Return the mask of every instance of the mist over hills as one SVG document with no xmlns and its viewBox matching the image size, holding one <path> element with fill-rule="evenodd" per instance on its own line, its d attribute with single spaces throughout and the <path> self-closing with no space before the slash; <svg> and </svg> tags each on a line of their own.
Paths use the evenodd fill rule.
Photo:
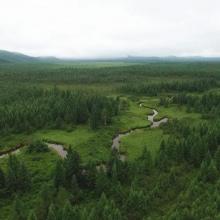
<svg viewBox="0 0 220 220">
<path fill-rule="evenodd" d="M 143 62 L 220 62 L 220 57 L 213 57 L 191 56 L 180 57 L 176 56 L 165 56 L 167 57 L 151 56 L 146 57 L 144 56 L 130 56 L 130 55 L 126 57 L 104 58 L 90 58 L 92 59 L 87 58 L 83 59 L 67 58 L 59 58 L 51 56 L 49 57 L 35 57 L 27 55 L 17 52 L 12 52 L 4 50 L 0 50 L 0 64 L 21 63 L 38 63 L 42 62 L 51 63 L 59 63 L 75 61 L 112 61 Z"/>
<path fill-rule="evenodd" d="M 11 52 L 4 50 L 0 50 L 0 64 L 3 63 L 3 64 L 10 63 L 29 63 L 46 62 L 59 62 L 59 59 L 58 59 L 54 57 L 34 57 L 17 52 Z"/>
</svg>

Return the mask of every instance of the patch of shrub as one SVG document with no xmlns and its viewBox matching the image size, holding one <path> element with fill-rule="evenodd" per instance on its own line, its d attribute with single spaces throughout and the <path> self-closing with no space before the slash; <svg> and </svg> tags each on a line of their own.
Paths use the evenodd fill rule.
<svg viewBox="0 0 220 220">
<path fill-rule="evenodd" d="M 44 152 L 48 152 L 49 150 L 48 146 L 46 145 L 48 144 L 46 144 L 40 140 L 35 140 L 37 141 L 34 141 L 30 144 L 28 145 L 27 152 L 30 153 L 36 152 L 37 153 Z"/>
</svg>

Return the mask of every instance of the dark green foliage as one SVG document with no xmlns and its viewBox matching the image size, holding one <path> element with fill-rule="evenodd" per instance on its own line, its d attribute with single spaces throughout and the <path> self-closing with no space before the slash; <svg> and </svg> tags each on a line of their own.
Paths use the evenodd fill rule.
<svg viewBox="0 0 220 220">
<path fill-rule="evenodd" d="M 5 186 L 6 181 L 5 176 L 5 174 L 1 168 L 0 169 L 0 190 L 4 188 Z"/>
<path fill-rule="evenodd" d="M 69 202 L 68 200 L 65 204 L 65 205 L 62 211 L 62 220 L 76 220 L 81 219 L 80 216 L 80 214 L 78 210 L 75 209 L 77 208 L 72 207 L 70 203 Z"/>
<path fill-rule="evenodd" d="M 19 193 L 22 202 L 16 198 L 11 214 L 11 219 L 45 220 L 49 219 L 60 220 L 122 220 L 132 219 L 143 220 L 176 220 L 219 219 L 220 205 L 220 157 L 219 94 L 218 89 L 220 76 L 219 63 L 150 63 L 145 65 L 134 65 L 129 67 L 99 68 L 90 69 L 59 65 L 55 66 L 18 66 L 14 67 L 5 65 L 0 69 L 0 126 L 1 136 L 13 133 L 28 133 L 35 130 L 52 128 L 65 129 L 87 124 L 93 129 L 92 133 L 99 133 L 101 125 L 116 132 L 120 129 L 122 112 L 114 118 L 120 110 L 130 112 L 127 96 L 119 99 L 115 94 L 124 93 L 132 95 L 131 100 L 138 103 L 146 99 L 148 104 L 159 108 L 159 116 L 180 105 L 184 105 L 189 112 L 200 112 L 205 123 L 200 124 L 197 119 L 187 117 L 181 120 L 175 120 L 175 111 L 169 119 L 169 123 L 160 128 L 166 135 L 157 153 L 151 155 L 150 151 L 151 147 L 144 149 L 140 157 L 135 160 L 130 160 L 128 155 L 127 161 L 122 162 L 118 151 L 112 151 L 109 160 L 101 161 L 96 158 L 96 163 L 82 162 L 77 152 L 69 147 L 68 156 L 62 161 L 52 162 L 51 166 L 54 171 L 49 178 L 42 178 L 37 171 L 33 172 L 32 184 L 30 185 L 30 175 L 23 163 L 16 159 L 9 158 L 8 167 L 2 162 L 0 173 L 0 192 L 3 215 L 7 216 L 7 211 L 14 192 Z M 27 151 L 31 154 L 21 155 L 21 158 L 31 157 L 37 153 L 49 150 L 42 142 L 37 141 L 30 144 Z M 137 96 L 141 94 L 150 96 L 159 95 L 154 99 Z M 100 147 L 100 151 L 111 144 L 110 138 L 108 143 Z M 91 137 L 91 152 L 95 143 Z M 55 84 L 62 89 L 52 88 Z M 38 191 L 42 185 L 41 191 L 37 197 Z M 27 163 L 32 171 L 32 164 Z M 160 97 L 159 106 L 156 102 Z M 104 92 L 109 96 L 103 97 Z M 212 88 L 212 92 L 205 91 Z M 186 108 L 180 107 L 181 111 Z M 48 154 L 37 154 L 44 156 Z"/>
<path fill-rule="evenodd" d="M 13 206 L 10 218 L 10 220 L 26 220 L 24 210 L 23 205 L 20 199 L 16 196 L 13 203 Z"/>
<path fill-rule="evenodd" d="M 155 96 L 162 92 L 180 92 L 184 91 L 191 92 L 196 92 L 196 91 L 200 92 L 210 88 L 216 86 L 216 82 L 213 80 L 191 80 L 189 81 L 179 81 L 167 83 L 162 82 L 160 83 L 145 83 L 133 84 L 133 83 L 122 86 L 121 90 L 124 92 L 137 94 L 142 95 L 144 94 L 150 96 Z M 160 104 L 167 105 L 169 101 L 165 99 L 161 99 Z"/>
<path fill-rule="evenodd" d="M 78 184 L 77 180 L 76 175 L 73 175 L 70 183 L 71 200 L 72 203 L 78 203 L 80 199 L 81 193 L 81 191 Z"/>
<path fill-rule="evenodd" d="M 69 185 L 70 185 L 74 174 L 77 177 L 75 178 L 80 178 L 81 172 L 80 161 L 80 157 L 78 153 L 70 147 L 69 147 L 67 156 L 64 161 L 65 176 L 66 184 Z"/>
<path fill-rule="evenodd" d="M 146 196 L 142 190 L 138 190 L 131 187 L 130 192 L 129 190 L 129 195 L 126 202 L 126 206 L 129 218 L 134 219 L 140 219 L 144 212 L 147 211 L 147 201 L 148 197 Z"/>
<path fill-rule="evenodd" d="M 101 96 L 94 93 L 78 92 L 62 91 L 55 88 L 51 90 L 46 90 L 34 88 L 19 88 L 14 95 L 18 98 L 14 98 L 14 103 L 9 100 L 0 100 L 1 107 L 0 108 L 0 131 L 7 134 L 11 132 L 29 132 L 34 130 L 32 129 L 47 128 L 62 128 L 66 125 L 73 126 L 77 124 L 85 124 L 90 120 L 91 127 L 94 129 L 101 125 L 105 125 L 110 122 L 112 117 L 118 113 L 118 102 L 114 99 Z"/>
<path fill-rule="evenodd" d="M 104 219 L 113 220 L 121 220 L 122 218 L 121 214 L 119 210 L 115 205 L 113 201 L 107 199 L 104 193 L 103 193 L 99 201 L 96 206 L 92 209 L 89 215 L 89 219 L 94 220 L 100 220 Z"/>
<path fill-rule="evenodd" d="M 7 187 L 10 192 L 24 191 L 28 190 L 31 186 L 31 180 L 30 175 L 27 169 L 23 163 L 18 160 L 16 156 L 10 155 L 8 160 L 7 179 Z"/>
<path fill-rule="evenodd" d="M 48 214 L 46 220 L 57 220 L 56 211 L 53 203 L 52 203 L 49 208 Z"/>
<path fill-rule="evenodd" d="M 54 176 L 54 185 L 56 188 L 60 188 L 59 187 L 64 185 L 65 183 L 65 173 L 63 165 L 63 162 L 59 160 L 59 162 L 58 160 L 55 167 Z"/>
<path fill-rule="evenodd" d="M 90 118 L 90 125 L 92 129 L 96 129 L 98 127 L 99 117 L 101 115 L 98 110 L 98 107 L 94 104 L 92 107 Z"/>
<path fill-rule="evenodd" d="M 209 119 L 218 118 L 220 114 L 220 95 L 217 93 L 210 92 L 201 96 L 186 95 L 185 93 L 178 94 L 173 96 L 172 103 L 183 105 L 185 105 L 189 108 L 187 109 L 194 109 L 194 110 L 203 114 L 203 118 Z"/>
<path fill-rule="evenodd" d="M 109 180 L 105 171 L 101 166 L 98 173 L 97 171 L 96 179 L 95 184 L 96 195 L 97 193 L 98 197 L 99 195 L 100 197 L 103 192 L 106 193 L 109 191 L 110 184 L 110 180 Z"/>
<path fill-rule="evenodd" d="M 46 145 L 48 144 L 46 144 L 40 140 L 35 140 L 37 141 L 34 141 L 30 144 L 29 144 L 27 148 L 27 152 L 30 153 L 37 152 L 35 153 L 44 152 L 48 152 L 49 150 L 48 146 Z"/>
<path fill-rule="evenodd" d="M 213 160 L 209 161 L 205 160 L 201 165 L 201 174 L 200 178 L 204 181 L 214 183 L 218 178 L 219 174 L 216 168 L 215 164 Z"/>
<path fill-rule="evenodd" d="M 143 150 L 142 154 L 138 159 L 138 167 L 140 172 L 142 172 L 147 175 L 150 174 L 151 168 L 152 170 L 153 164 L 152 157 L 150 151 L 148 151 L 146 147 Z"/>
<path fill-rule="evenodd" d="M 36 216 L 35 212 L 31 211 L 30 212 L 28 216 L 27 220 L 37 220 L 37 216 Z"/>
<path fill-rule="evenodd" d="M 220 148 L 219 146 L 215 154 L 215 161 L 216 167 L 218 170 L 219 172 L 220 170 Z"/>
<path fill-rule="evenodd" d="M 40 191 L 39 196 L 37 204 L 36 211 L 37 219 L 40 220 L 45 220 L 47 218 L 49 207 L 52 201 L 53 197 L 53 192 L 50 186 L 46 185 L 43 185 L 42 188 L 41 193 Z"/>
</svg>

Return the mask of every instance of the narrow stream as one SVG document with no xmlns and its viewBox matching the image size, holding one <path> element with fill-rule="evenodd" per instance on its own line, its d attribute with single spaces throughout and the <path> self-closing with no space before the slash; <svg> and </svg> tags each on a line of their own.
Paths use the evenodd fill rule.
<svg viewBox="0 0 220 220">
<path fill-rule="evenodd" d="M 17 149 L 9 153 L 7 153 L 0 155 L 0 159 L 5 157 L 9 155 L 10 154 L 16 154 L 20 152 L 20 149 Z"/>
<path fill-rule="evenodd" d="M 124 133 L 120 133 L 115 137 L 113 138 L 112 143 L 111 149 L 113 150 L 116 149 L 119 153 L 120 147 L 120 141 L 122 137 L 127 136 L 135 131 L 140 130 L 145 128 L 134 128 Z M 67 152 L 64 147 L 64 146 L 60 144 L 50 143 L 46 143 L 50 149 L 54 150 L 63 160 L 67 155 Z M 153 120 L 158 113 L 155 109 L 152 109 L 153 113 L 154 114 L 148 115 L 147 116 L 147 120 L 151 122 L 151 126 L 149 127 L 154 128 L 159 127 L 162 123 L 166 123 L 168 120 L 168 118 L 164 118 L 158 121 Z M 0 158 L 3 158 L 9 155 L 10 154 L 16 154 L 20 152 L 20 148 L 24 147 L 22 146 L 20 146 L 20 147 L 9 153 L 7 153 L 0 155 Z M 120 154 L 120 159 L 123 161 L 127 160 L 126 159 L 126 155 L 122 154 Z M 143 107 L 142 103 L 141 105 L 140 103 L 140 107 Z"/>
<path fill-rule="evenodd" d="M 145 128 L 134 128 L 124 133 L 120 133 L 113 139 L 112 144 L 112 149 L 116 149 L 119 153 L 120 149 L 120 142 L 121 138 L 129 135 L 135 131 L 140 130 Z M 159 127 L 162 123 L 164 123 L 168 122 L 168 118 L 162 118 L 161 120 L 157 121 L 154 119 L 157 114 L 158 116 L 158 110 L 157 112 L 154 108 L 153 110 L 152 108 L 153 114 L 147 115 L 147 120 L 151 122 L 150 128 L 155 128 Z M 126 159 L 126 155 L 122 154 L 120 154 L 120 159 L 123 161 L 127 160 Z M 141 105 L 140 103 L 140 107 L 143 107 L 142 103 Z"/>
</svg>

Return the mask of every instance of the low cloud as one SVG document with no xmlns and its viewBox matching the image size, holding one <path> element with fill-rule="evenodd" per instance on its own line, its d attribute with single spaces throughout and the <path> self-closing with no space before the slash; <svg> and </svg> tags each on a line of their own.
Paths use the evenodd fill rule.
<svg viewBox="0 0 220 220">
<path fill-rule="evenodd" d="M 173 55 L 182 56 L 187 55 L 220 56 L 220 12 L 219 14 L 220 2 L 217 0 L 187 0 L 183 1 L 173 0 L 95 0 L 47 0 L 43 1 L 29 0 L 23 0 L 17 1 L 11 0 L 1 1 L 0 14 L 0 49 L 4 49 L 14 51 L 18 51 L 36 56 L 44 56 L 53 55 L 61 57 L 73 57 L 77 58 L 90 57 L 108 57 L 133 55 L 140 56 L 164 56 Z"/>
</svg>

